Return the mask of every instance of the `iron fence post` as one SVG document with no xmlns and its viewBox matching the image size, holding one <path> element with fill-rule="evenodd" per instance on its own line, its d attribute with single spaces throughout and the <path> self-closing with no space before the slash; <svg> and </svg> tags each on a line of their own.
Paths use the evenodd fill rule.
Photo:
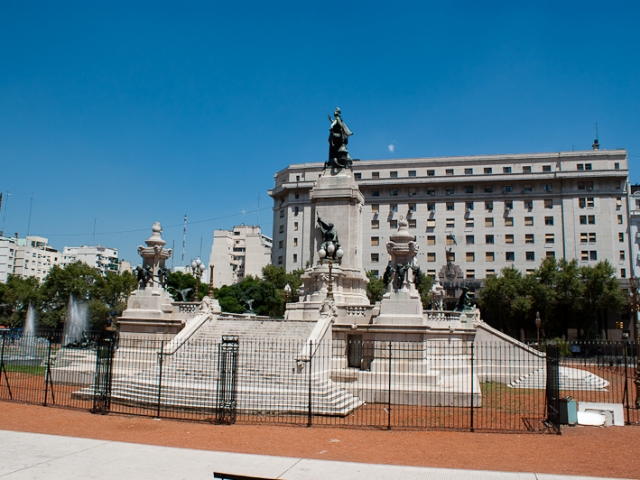
<svg viewBox="0 0 640 480">
<path fill-rule="evenodd" d="M 628 358 L 627 356 L 628 344 L 623 347 L 624 359 L 624 374 L 625 378 L 624 385 L 623 397 L 623 401 L 625 405 L 626 413 L 626 420 L 625 424 L 630 426 L 630 407 L 628 387 Z"/>
<path fill-rule="evenodd" d="M 310 340 L 309 345 L 309 350 L 308 373 L 308 417 L 307 428 L 312 426 L 312 377 L 311 372 L 312 374 L 312 360 L 313 342 L 314 341 Z"/>
<path fill-rule="evenodd" d="M 5 365 L 4 362 L 4 354 L 6 337 L 6 333 L 2 331 L 2 344 L 0 356 L 0 385 L 2 380 L 2 376 L 3 372 L 10 399 L 12 399 L 12 394 Z"/>
<path fill-rule="evenodd" d="M 474 432 L 474 344 L 475 343 L 471 342 L 471 376 L 470 380 L 471 384 L 471 393 L 470 404 L 471 408 L 470 415 L 470 432 Z"/>
<path fill-rule="evenodd" d="M 164 339 L 161 343 L 161 347 L 160 352 L 158 352 L 159 373 L 158 378 L 158 385 L 157 404 L 157 408 L 156 417 L 160 418 L 161 403 L 162 385 L 163 367 L 164 345 Z"/>
<path fill-rule="evenodd" d="M 558 434 L 561 434 L 559 414 L 560 403 L 559 374 L 559 354 L 557 345 L 547 345 L 546 352 L 547 355 L 546 360 L 547 375 L 546 382 L 546 388 L 547 418 L 546 423 L 551 425 Z"/>
<path fill-rule="evenodd" d="M 50 376 L 51 374 L 50 368 L 51 360 L 51 347 L 52 339 L 49 337 L 47 337 L 48 344 L 47 357 L 46 367 L 45 380 L 45 386 L 44 399 L 43 406 L 47 406 L 48 394 L 48 387 L 51 380 Z M 53 396 L 53 387 L 52 390 L 52 399 L 55 404 L 55 399 Z"/>
<path fill-rule="evenodd" d="M 388 375 L 388 409 L 387 413 L 388 415 L 388 419 L 387 430 L 391 430 L 391 394 L 392 382 L 391 378 L 392 372 L 392 344 L 389 340 L 389 344 Z"/>
</svg>

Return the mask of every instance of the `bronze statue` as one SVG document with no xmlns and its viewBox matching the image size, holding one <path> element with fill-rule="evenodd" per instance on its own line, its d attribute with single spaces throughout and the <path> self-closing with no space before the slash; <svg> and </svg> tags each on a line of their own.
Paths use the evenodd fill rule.
<svg viewBox="0 0 640 480">
<path fill-rule="evenodd" d="M 453 311 L 462 312 L 468 312 L 472 311 L 472 307 L 471 302 L 469 295 L 469 288 L 463 285 L 461 288 L 462 293 L 459 298 Z"/>
<path fill-rule="evenodd" d="M 330 255 L 327 248 L 330 243 L 334 243 L 335 249 L 333 254 L 333 258 L 336 259 L 335 255 L 340 246 L 338 239 L 338 236 L 333 223 L 324 223 L 318 215 L 317 223 L 320 229 L 321 229 L 323 237 L 323 242 L 320 247 L 327 252 L 327 255 Z"/>
<path fill-rule="evenodd" d="M 159 267 L 157 275 L 158 279 L 158 283 L 160 284 L 162 288 L 166 289 L 168 280 L 169 279 L 170 271 L 166 266 L 161 266 L 163 267 Z"/>
<path fill-rule="evenodd" d="M 138 289 L 144 289 L 153 277 L 153 273 L 151 267 L 147 265 L 143 267 L 140 266 L 136 267 L 135 271 L 138 282 Z"/>
<path fill-rule="evenodd" d="M 385 285 L 386 286 L 387 286 L 391 283 L 395 269 L 390 265 L 392 264 L 388 264 L 383 276 L 383 281 Z"/>
<path fill-rule="evenodd" d="M 334 118 L 328 117 L 331 122 L 329 141 L 330 146 L 329 151 L 329 156 L 328 160 L 325 164 L 325 168 L 329 168 L 338 170 L 346 168 L 352 169 L 352 160 L 347 150 L 348 138 L 352 133 L 348 128 L 346 124 L 342 121 L 341 116 L 340 108 L 336 108 L 334 112 Z"/>
</svg>

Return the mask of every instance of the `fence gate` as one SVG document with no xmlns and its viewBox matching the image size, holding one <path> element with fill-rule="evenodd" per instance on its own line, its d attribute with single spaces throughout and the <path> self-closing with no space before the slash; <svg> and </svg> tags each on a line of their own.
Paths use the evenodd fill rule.
<svg viewBox="0 0 640 480">
<path fill-rule="evenodd" d="M 105 335 L 96 339 L 96 363 L 94 385 L 93 405 L 92 412 L 97 413 L 108 413 L 110 410 L 113 360 L 114 352 L 114 337 L 111 335 Z"/>
<path fill-rule="evenodd" d="M 560 431 L 560 403 L 559 372 L 559 366 L 558 347 L 554 345 L 547 345 L 546 354 L 546 365 L 547 373 L 546 384 L 547 424 L 552 427 L 558 432 Z"/>
<path fill-rule="evenodd" d="M 219 346 L 218 365 L 218 379 L 217 390 L 216 413 L 215 423 L 222 424 L 234 424 L 236 420 L 236 410 L 237 406 L 236 393 L 236 374 L 237 358 L 239 347 L 239 336 L 222 336 L 222 342 Z"/>
</svg>

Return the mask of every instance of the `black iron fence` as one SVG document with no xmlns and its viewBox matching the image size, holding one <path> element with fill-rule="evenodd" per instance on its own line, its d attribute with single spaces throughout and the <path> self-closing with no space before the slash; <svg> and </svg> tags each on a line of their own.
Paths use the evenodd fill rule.
<svg viewBox="0 0 640 480">
<path fill-rule="evenodd" d="M 432 340 L 419 342 L 363 341 L 362 337 L 313 343 L 236 337 L 212 338 L 195 337 L 181 345 L 170 341 L 116 336 L 104 333 L 89 334 L 69 346 L 59 332 L 32 336 L 2 332 L 0 356 L 0 399 L 28 403 L 114 413 L 228 423 L 264 423 L 358 427 L 540 432 L 556 428 L 563 418 L 559 411 L 569 396 L 579 404 L 586 402 L 622 404 L 626 424 L 640 424 L 636 383 L 637 345 L 633 342 L 586 342 L 558 345 L 548 348 L 549 355 L 519 344 Z"/>
</svg>

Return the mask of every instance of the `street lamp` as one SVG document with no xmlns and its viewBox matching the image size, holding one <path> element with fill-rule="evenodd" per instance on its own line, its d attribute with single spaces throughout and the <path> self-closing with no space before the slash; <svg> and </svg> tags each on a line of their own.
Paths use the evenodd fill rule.
<svg viewBox="0 0 640 480">
<path fill-rule="evenodd" d="M 195 260 L 192 260 L 191 264 L 192 272 L 196 279 L 195 294 L 195 302 L 199 301 L 198 290 L 199 284 L 203 273 L 206 268 L 203 262 L 199 258 Z"/>
<path fill-rule="evenodd" d="M 540 312 L 538 311 L 537 310 L 536 315 L 535 323 L 537 330 L 537 347 L 540 352 L 540 329 L 541 323 Z"/>
<path fill-rule="evenodd" d="M 638 293 L 639 278 L 633 276 L 629 279 L 631 291 L 630 300 L 630 305 L 632 312 L 632 321 L 635 332 L 636 344 L 636 374 L 634 382 L 636 386 L 636 408 L 640 408 L 640 334 L 637 321 L 637 313 L 639 308 L 640 300 Z"/>
<path fill-rule="evenodd" d="M 288 303 L 292 290 L 289 284 L 287 283 L 284 288 L 285 295 L 286 299 L 286 303 Z"/>
<path fill-rule="evenodd" d="M 339 244 L 332 242 L 328 242 L 325 250 L 322 246 L 318 252 L 322 263 L 327 257 L 329 266 L 329 282 L 327 296 L 328 300 L 333 300 L 333 278 L 332 271 L 334 260 L 341 264 L 341 260 L 345 252 L 340 248 Z"/>
</svg>

